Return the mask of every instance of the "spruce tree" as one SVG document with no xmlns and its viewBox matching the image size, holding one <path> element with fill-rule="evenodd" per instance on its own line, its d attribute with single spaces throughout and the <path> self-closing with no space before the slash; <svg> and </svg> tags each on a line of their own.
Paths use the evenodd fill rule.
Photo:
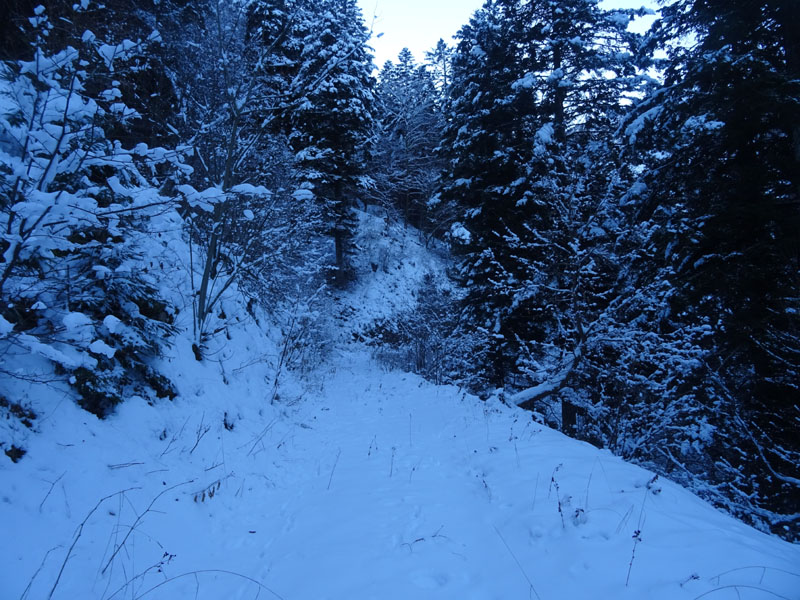
<svg viewBox="0 0 800 600">
<path fill-rule="evenodd" d="M 440 232 L 446 225 L 440 221 L 447 219 L 436 194 L 441 166 L 435 151 L 441 138 L 444 121 L 438 105 L 438 95 L 431 77 L 425 68 L 417 64 L 407 48 L 398 55 L 398 65 L 388 62 L 381 71 L 376 93 L 376 139 L 371 171 L 375 184 L 373 195 L 383 206 L 400 214 L 406 222 L 431 233 Z"/>
<path fill-rule="evenodd" d="M 447 127 L 442 148 L 447 162 L 443 179 L 442 197 L 460 206 L 461 218 L 451 229 L 451 236 L 461 257 L 460 278 L 466 289 L 465 308 L 471 320 L 486 338 L 491 364 L 484 365 L 486 379 L 499 388 L 505 384 L 506 374 L 513 361 L 514 334 L 519 330 L 520 313 L 515 308 L 515 296 L 522 282 L 521 264 L 510 245 L 521 235 L 519 228 L 527 191 L 524 186 L 531 149 L 528 140 L 528 120 L 533 107 L 533 94 L 513 87 L 523 74 L 522 61 L 524 52 L 515 35 L 515 12 L 519 7 L 489 0 L 458 33 L 458 43 L 453 60 L 452 115 Z"/>
<path fill-rule="evenodd" d="M 363 23 L 361 12 L 355 0 L 322 0 L 307 9 L 308 24 L 297 61 L 297 70 L 290 88 L 290 100 L 285 108 L 290 144 L 295 153 L 301 188 L 312 194 L 321 204 L 326 231 L 332 237 L 334 245 L 333 281 L 344 286 L 352 277 L 353 237 L 356 223 L 353 207 L 369 186 L 366 169 L 374 120 L 374 79 L 372 75 L 372 59 L 367 46 L 369 34 Z"/>
<path fill-rule="evenodd" d="M 651 285 L 665 287 L 667 298 L 658 324 L 683 346 L 701 347 L 703 352 L 678 373 L 676 385 L 703 408 L 698 418 L 707 422 L 704 444 L 669 455 L 672 468 L 710 481 L 703 491 L 732 510 L 776 531 L 796 537 L 799 527 L 794 507 L 800 494 L 800 481 L 797 415 L 800 410 L 800 320 L 797 235 L 800 218 L 798 131 L 798 6 L 792 1 L 679 1 L 665 8 L 652 39 L 669 52 L 664 88 L 641 105 L 628 130 L 647 161 L 643 182 L 647 187 L 640 206 L 640 223 L 648 229 L 660 267 L 655 273 L 646 259 L 639 264 L 638 273 L 650 273 Z"/>
<path fill-rule="evenodd" d="M 637 11 L 604 11 L 594 2 L 578 0 L 566 2 L 500 0 L 486 3 L 463 35 L 454 60 L 453 113 L 449 138 L 443 147 L 452 149 L 445 191 L 466 209 L 463 225 L 466 281 L 471 290 L 467 303 L 485 327 L 496 350 L 495 373 L 512 372 L 514 388 L 535 384 L 536 392 L 517 399 L 531 401 L 556 392 L 567 383 L 582 355 L 589 324 L 597 318 L 599 294 L 607 294 L 610 278 L 601 283 L 595 270 L 601 254 L 593 258 L 593 249 L 600 240 L 608 241 L 598 214 L 612 177 L 613 165 L 605 158 L 613 147 L 613 135 L 626 95 L 634 90 L 640 77 L 634 61 L 636 37 L 625 30 Z"/>
<path fill-rule="evenodd" d="M 525 270 L 525 284 L 519 292 L 518 305 L 527 309 L 535 336 L 519 334 L 525 351 L 518 366 L 537 391 L 518 397 L 529 402 L 549 396 L 568 386 L 574 386 L 561 395 L 562 428 L 574 433 L 576 426 L 575 403 L 585 407 L 587 399 L 571 397 L 576 381 L 603 320 L 603 312 L 613 296 L 618 271 L 612 248 L 617 231 L 613 193 L 616 170 L 614 155 L 620 140 L 616 132 L 626 101 L 637 92 L 643 78 L 636 59 L 639 38 L 626 27 L 641 10 L 605 10 L 592 0 L 570 0 L 563 2 L 532 0 L 520 7 L 520 39 L 525 51 L 525 75 L 515 85 L 516 89 L 533 91 L 537 103 L 531 119 L 531 143 L 535 149 L 527 171 L 526 236 L 516 241 Z"/>
</svg>

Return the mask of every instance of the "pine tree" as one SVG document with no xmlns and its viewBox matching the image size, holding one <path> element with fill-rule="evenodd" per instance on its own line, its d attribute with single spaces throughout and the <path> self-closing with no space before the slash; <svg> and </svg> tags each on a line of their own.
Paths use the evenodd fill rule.
<svg viewBox="0 0 800 600">
<path fill-rule="evenodd" d="M 441 165 L 435 150 L 442 136 L 443 118 L 437 105 L 438 95 L 430 75 L 424 67 L 417 65 L 408 48 L 399 53 L 397 66 L 389 61 L 381 71 L 376 93 L 376 119 L 375 150 L 371 167 L 371 175 L 376 182 L 371 196 L 391 211 L 398 211 L 407 222 L 424 231 L 435 233 L 447 226 L 441 221 L 446 219 L 442 204 L 436 196 Z"/>
<path fill-rule="evenodd" d="M 489 0 L 458 33 L 459 42 L 453 59 L 452 114 L 442 146 L 447 162 L 443 182 L 442 197 L 457 204 L 462 212 L 462 219 L 451 228 L 451 236 L 461 257 L 460 278 L 466 288 L 466 309 L 472 320 L 486 338 L 491 364 L 486 365 L 486 378 L 499 388 L 504 385 L 507 371 L 513 362 L 511 356 L 520 315 L 514 304 L 516 294 L 522 282 L 519 262 L 510 244 L 520 236 L 519 226 L 526 197 L 526 166 L 530 159 L 528 120 L 533 108 L 533 94 L 513 87 L 523 74 L 523 49 L 515 37 L 517 7 Z"/>
<path fill-rule="evenodd" d="M 799 534 L 797 516 L 792 517 L 800 489 L 797 415 L 800 410 L 800 321 L 797 232 L 800 221 L 798 130 L 798 6 L 791 1 L 729 2 L 681 0 L 666 8 L 652 38 L 669 51 L 664 88 L 642 104 L 628 130 L 646 159 L 645 192 L 640 209 L 640 223 L 651 231 L 649 238 L 661 266 L 654 272 L 646 260 L 638 265 L 638 273 L 650 273 L 651 286 L 663 285 L 667 297 L 658 327 L 672 335 L 681 346 L 701 347 L 702 353 L 681 372 L 675 385 L 699 404 L 708 432 L 701 448 L 706 460 L 690 447 L 684 452 L 672 452 L 668 460 L 677 472 L 709 481 L 703 491 L 735 512 L 791 537 Z M 674 43 L 689 34 L 695 39 L 690 45 Z"/>
<path fill-rule="evenodd" d="M 370 184 L 366 171 L 374 118 L 372 59 L 366 46 L 369 36 L 355 0 L 325 0 L 314 4 L 314 12 L 307 13 L 308 23 L 306 34 L 301 43 L 296 72 L 290 90 L 290 101 L 285 108 L 290 144 L 295 153 L 301 181 L 300 186 L 316 197 L 322 208 L 326 230 L 333 239 L 335 263 L 332 279 L 339 285 L 345 285 L 352 277 L 351 255 L 354 251 L 352 240 L 355 227 L 353 208 Z"/>
</svg>

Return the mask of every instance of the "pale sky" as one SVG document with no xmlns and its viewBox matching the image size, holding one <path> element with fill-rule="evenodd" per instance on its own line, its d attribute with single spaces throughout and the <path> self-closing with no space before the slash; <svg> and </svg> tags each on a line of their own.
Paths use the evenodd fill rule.
<svg viewBox="0 0 800 600">
<path fill-rule="evenodd" d="M 388 60 L 396 61 L 398 53 L 406 46 L 410 49 L 418 63 L 424 62 L 425 52 L 433 48 L 440 37 L 452 45 L 452 37 L 469 19 L 473 12 L 482 6 L 484 0 L 358 0 L 364 15 L 365 22 L 368 28 L 372 27 L 373 36 L 369 44 L 375 49 L 375 64 L 379 69 Z M 650 6 L 655 7 L 655 0 L 603 0 L 602 6 L 606 8 Z"/>
<path fill-rule="evenodd" d="M 433 48 L 440 37 L 452 45 L 452 37 L 469 19 L 473 12 L 482 6 L 484 0 L 359 0 L 366 24 L 369 29 L 372 24 L 374 15 L 373 37 L 369 43 L 375 50 L 375 63 L 380 69 L 387 60 L 396 61 L 398 53 L 406 46 L 410 49 L 418 63 L 424 62 L 425 52 Z M 383 37 L 377 38 L 379 33 L 383 33 Z"/>
</svg>

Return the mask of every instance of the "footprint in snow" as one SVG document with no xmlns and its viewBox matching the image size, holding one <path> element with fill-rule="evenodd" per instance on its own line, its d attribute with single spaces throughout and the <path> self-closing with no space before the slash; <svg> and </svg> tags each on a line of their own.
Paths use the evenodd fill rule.
<svg viewBox="0 0 800 600">
<path fill-rule="evenodd" d="M 449 577 L 445 573 L 427 572 L 419 572 L 412 574 L 411 579 L 412 583 L 421 589 L 425 589 L 430 590 L 435 589 L 439 589 L 446 586 L 449 581 Z"/>
</svg>

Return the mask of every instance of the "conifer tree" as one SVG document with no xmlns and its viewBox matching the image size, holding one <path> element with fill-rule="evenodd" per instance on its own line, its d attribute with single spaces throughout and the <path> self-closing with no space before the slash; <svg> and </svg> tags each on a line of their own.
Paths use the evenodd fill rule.
<svg viewBox="0 0 800 600">
<path fill-rule="evenodd" d="M 519 238 L 522 211 L 527 191 L 524 186 L 531 149 L 528 140 L 528 121 L 533 108 L 533 94 L 513 87 L 523 74 L 523 50 L 514 31 L 520 25 L 515 20 L 519 6 L 489 0 L 458 33 L 458 43 L 453 60 L 452 113 L 442 145 L 447 162 L 443 180 L 442 197 L 459 205 L 463 218 L 451 228 L 451 236 L 461 257 L 460 277 L 466 289 L 466 310 L 486 338 L 491 364 L 485 366 L 487 379 L 502 388 L 510 363 L 519 313 L 515 309 L 515 296 L 522 282 L 520 263 L 509 242 Z"/>
<path fill-rule="evenodd" d="M 452 65 L 454 48 L 445 43 L 443 39 L 439 39 L 433 49 L 427 52 L 425 56 L 427 66 L 439 95 L 439 108 L 445 119 L 448 119 L 450 115 L 451 93 L 451 87 L 453 83 Z"/>
<path fill-rule="evenodd" d="M 443 118 L 438 105 L 438 95 L 431 77 L 425 68 L 417 64 L 407 48 L 399 53 L 397 66 L 389 61 L 381 71 L 376 93 L 376 140 L 371 172 L 375 185 L 372 195 L 385 207 L 399 212 L 408 223 L 431 233 L 440 232 L 447 226 L 442 221 L 447 219 L 442 204 L 436 196 L 440 163 L 435 151 L 442 134 Z"/>
<path fill-rule="evenodd" d="M 297 70 L 290 88 L 290 100 L 285 109 L 290 144 L 295 153 L 302 188 L 315 197 L 321 205 L 325 227 L 334 244 L 334 260 L 333 281 L 342 286 L 352 278 L 351 256 L 354 251 L 352 240 L 355 226 L 354 206 L 370 185 L 366 170 L 374 119 L 374 80 L 372 76 L 372 59 L 367 46 L 369 34 L 363 23 L 361 12 L 355 0 L 322 0 L 307 9 L 308 26 L 300 44 L 301 50 L 297 59 Z"/>
<path fill-rule="evenodd" d="M 594 2 L 579 0 L 568 2 L 499 0 L 485 3 L 463 35 L 454 60 L 453 113 L 450 138 L 443 146 L 451 148 L 452 157 L 445 190 L 466 208 L 463 232 L 470 242 L 462 246 L 471 291 L 467 303 L 495 321 L 490 334 L 496 349 L 495 373 L 506 371 L 522 376 L 511 383 L 517 387 L 553 380 L 552 385 L 535 385 L 539 393 L 553 394 L 564 385 L 581 355 L 586 336 L 586 321 L 592 320 L 597 292 L 598 278 L 589 275 L 593 261 L 590 248 L 601 238 L 596 212 L 610 179 L 609 163 L 601 158 L 621 112 L 625 93 L 631 92 L 638 79 L 632 47 L 637 39 L 625 30 L 636 11 L 604 11 Z"/>
<path fill-rule="evenodd" d="M 603 320 L 602 315 L 614 293 L 616 262 L 612 249 L 617 231 L 615 224 L 614 180 L 617 176 L 614 155 L 619 139 L 616 133 L 626 100 L 637 91 L 643 79 L 635 58 L 639 37 L 627 31 L 628 23 L 644 10 L 605 10 L 592 0 L 570 0 L 563 2 L 532 0 L 523 4 L 518 12 L 520 44 L 525 48 L 525 74 L 515 85 L 515 89 L 534 93 L 537 102 L 530 120 L 531 143 L 535 149 L 528 165 L 525 235 L 514 241 L 525 273 L 516 304 L 529 315 L 529 327 L 517 335 L 525 352 L 517 365 L 535 390 L 516 398 L 529 401 L 550 396 L 572 383 Z M 573 402 L 562 393 L 562 428 L 573 433 L 576 425 Z"/>
<path fill-rule="evenodd" d="M 749 515 L 764 526 L 797 535 L 796 501 L 800 483 L 797 415 L 800 408 L 800 321 L 797 234 L 800 223 L 797 136 L 798 61 L 797 3 L 780 1 L 728 2 L 680 0 L 665 8 L 652 38 L 669 52 L 664 88 L 642 103 L 628 129 L 647 161 L 643 184 L 647 186 L 639 210 L 641 227 L 647 227 L 659 267 L 655 272 L 649 258 L 638 263 L 638 273 L 649 274 L 651 285 L 669 289 L 657 326 L 685 345 L 703 349 L 675 378 L 685 397 L 695 398 L 708 425 L 702 445 L 669 455 L 669 466 L 679 473 L 697 474 L 711 481 L 704 491 L 736 513 Z"/>
</svg>

